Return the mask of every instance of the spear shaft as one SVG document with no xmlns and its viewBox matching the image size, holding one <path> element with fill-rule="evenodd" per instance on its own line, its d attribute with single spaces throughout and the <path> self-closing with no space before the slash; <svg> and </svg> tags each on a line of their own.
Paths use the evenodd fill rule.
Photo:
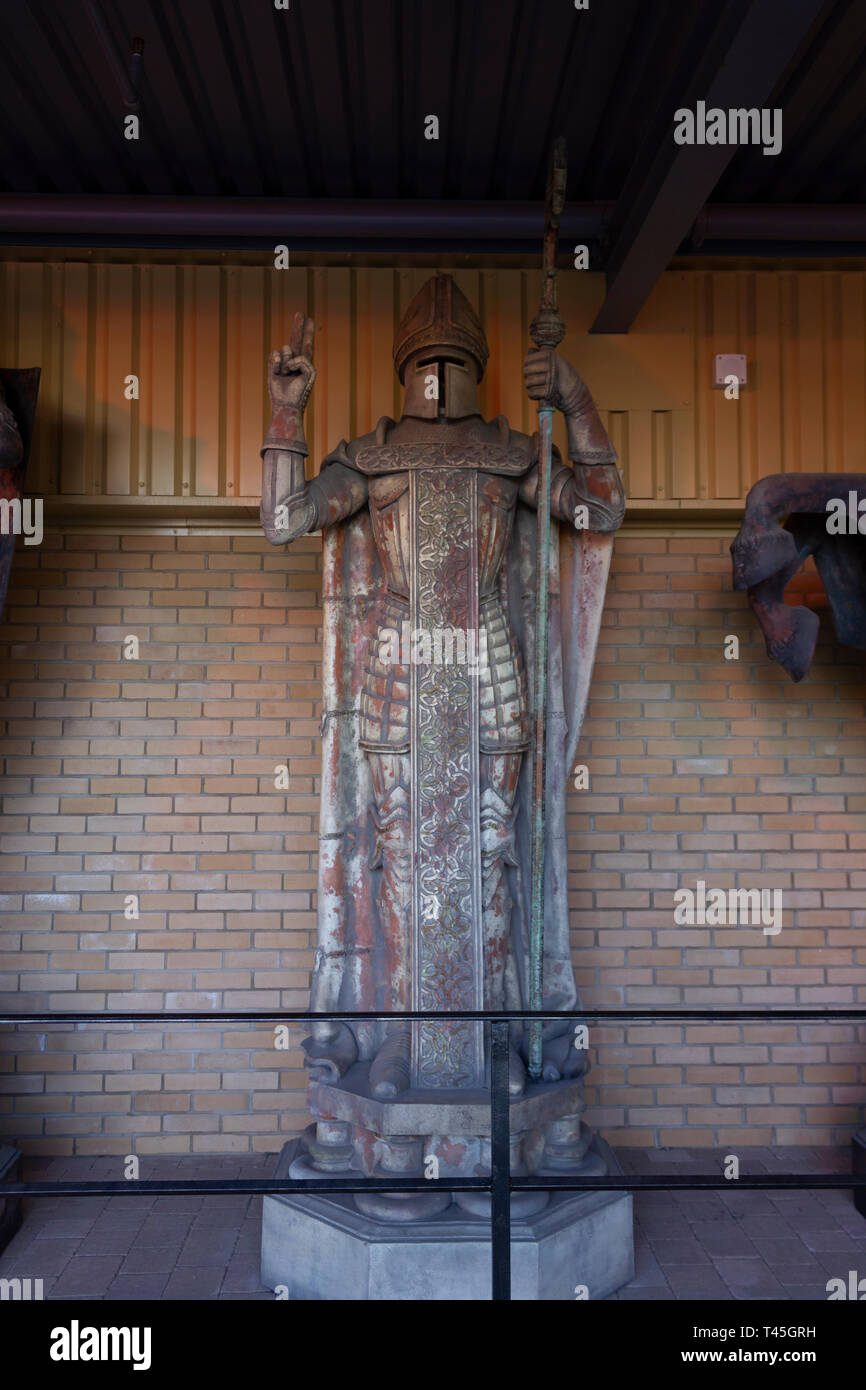
<svg viewBox="0 0 866 1390">
<path fill-rule="evenodd" d="M 540 1012 L 543 1004 L 543 951 L 544 923 L 546 718 L 547 708 L 550 540 L 551 528 L 550 508 L 553 402 L 545 398 L 538 403 L 539 470 L 537 500 L 536 623 L 534 661 L 533 818 L 531 844 L 531 903 L 529 981 L 529 1004 L 531 1011 Z M 539 311 L 529 329 L 535 349 L 556 348 L 565 335 L 565 325 L 557 309 L 556 262 L 559 226 L 564 204 L 567 172 L 566 141 L 560 136 L 553 145 L 547 183 L 543 259 L 544 276 Z M 534 1081 L 542 1078 L 542 1022 L 529 1021 L 529 1075 Z"/>
</svg>

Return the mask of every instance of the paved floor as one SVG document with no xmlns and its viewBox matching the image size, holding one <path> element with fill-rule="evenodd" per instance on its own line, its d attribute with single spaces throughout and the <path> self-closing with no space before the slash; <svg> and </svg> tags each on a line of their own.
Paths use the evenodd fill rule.
<svg viewBox="0 0 866 1390">
<path fill-rule="evenodd" d="M 46 1299 L 273 1299 L 259 1281 L 261 1197 L 140 1197 L 32 1199 L 26 1204 L 24 1224 L 0 1258 L 0 1277 L 41 1278 Z M 731 1192 L 646 1192 L 636 1196 L 636 1278 L 614 1297 L 621 1300 L 754 1300 L 827 1299 L 826 1284 L 830 1277 L 866 1276 L 866 1220 L 855 1211 L 851 1191 Z M 274 1154 L 236 1157 L 152 1159 L 143 1164 L 142 1177 L 212 1178 L 265 1176 L 273 1172 Z M 790 1149 L 750 1149 L 741 1161 L 741 1172 L 843 1172 L 850 1169 L 847 1150 Z M 718 1171 L 718 1161 L 705 1150 L 620 1151 L 619 1159 L 628 1173 Z M 117 1159 L 57 1158 L 27 1160 L 26 1175 L 31 1180 L 117 1178 Z"/>
<path fill-rule="evenodd" d="M 847 1280 L 850 1269 L 866 1277 L 866 1220 L 855 1210 L 851 1189 L 778 1192 L 737 1192 L 732 1181 L 730 1192 L 647 1192 L 636 1195 L 636 1277 L 614 1297 L 620 1300 L 730 1300 L 827 1300 L 827 1280 L 837 1276 Z M 830 1149 L 755 1148 L 743 1152 L 739 1173 L 850 1173 L 850 1152 Z M 718 1161 L 705 1150 L 641 1150 L 617 1154 L 626 1173 L 718 1171 Z"/>
</svg>

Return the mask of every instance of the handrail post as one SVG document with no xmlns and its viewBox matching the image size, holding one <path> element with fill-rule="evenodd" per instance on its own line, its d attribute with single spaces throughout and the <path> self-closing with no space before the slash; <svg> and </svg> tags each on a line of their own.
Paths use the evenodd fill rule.
<svg viewBox="0 0 866 1390">
<path fill-rule="evenodd" d="M 854 1174 L 862 1178 L 866 1178 L 866 1128 L 853 1135 L 852 1142 L 853 1149 L 852 1158 L 852 1170 Z M 854 1201 L 855 1207 L 859 1214 L 866 1219 L 866 1187 L 854 1187 Z"/>
<path fill-rule="evenodd" d="M 510 1122 L 508 1080 L 509 1024 L 503 1021 L 492 1021 L 492 1035 L 491 1056 L 491 1110 L 492 1114 L 491 1167 L 491 1230 L 492 1298 L 495 1302 L 511 1300 L 511 1241 L 510 1224 L 511 1186 L 510 1163 Z"/>
</svg>

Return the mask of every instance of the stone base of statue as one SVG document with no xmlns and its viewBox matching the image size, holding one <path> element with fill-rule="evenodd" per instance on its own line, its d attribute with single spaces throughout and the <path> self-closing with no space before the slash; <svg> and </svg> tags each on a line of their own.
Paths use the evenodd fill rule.
<svg viewBox="0 0 866 1390">
<path fill-rule="evenodd" d="M 265 1196 L 263 1207 L 262 1280 L 267 1288 L 285 1287 L 291 1300 L 342 1300 L 483 1301 L 491 1298 L 491 1256 L 489 1223 L 452 1204 L 430 1219 L 389 1224 L 362 1214 L 350 1197 Z M 512 1221 L 512 1298 L 518 1300 L 573 1300 L 579 1296 L 597 1299 L 609 1296 L 634 1276 L 632 1194 L 594 1192 L 579 1194 L 555 1194 L 537 1214 Z M 287 1176 L 299 1143 L 292 1140 L 281 1152 L 275 1176 Z M 620 1171 L 607 1144 L 596 1137 L 592 1145 L 612 1173 Z"/>
<path fill-rule="evenodd" d="M 19 1151 L 7 1145 L 0 1145 L 0 1251 L 2 1251 L 19 1228 L 22 1220 L 21 1201 L 19 1197 L 3 1197 L 3 1183 L 21 1181 L 20 1170 L 21 1155 Z"/>
<path fill-rule="evenodd" d="M 267 1287 L 285 1286 L 291 1298 L 331 1300 L 485 1300 L 491 1297 L 490 1197 L 486 1192 L 448 1193 L 436 1190 L 436 1178 L 490 1174 L 490 1092 L 408 1092 L 393 1101 L 371 1099 L 362 1064 L 337 1087 L 314 1081 L 309 1090 L 310 1107 L 318 1122 L 282 1149 L 275 1176 L 313 1179 L 331 1176 L 429 1177 L 430 1193 L 265 1197 L 263 1211 L 262 1278 Z M 634 1271 L 632 1197 L 627 1192 L 515 1193 L 512 1198 L 512 1297 L 525 1300 L 574 1299 L 582 1286 L 589 1298 L 604 1298 L 630 1280 Z M 582 1125 L 583 1083 L 578 1081 L 533 1085 L 510 1105 L 511 1169 L 514 1175 L 600 1176 L 622 1172 L 609 1146 Z"/>
</svg>

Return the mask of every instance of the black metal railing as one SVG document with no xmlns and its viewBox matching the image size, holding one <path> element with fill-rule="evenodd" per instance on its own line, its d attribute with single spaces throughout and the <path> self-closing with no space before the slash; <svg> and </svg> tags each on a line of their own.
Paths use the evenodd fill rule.
<svg viewBox="0 0 866 1390">
<path fill-rule="evenodd" d="M 508 1086 L 509 1023 L 529 1020 L 642 1024 L 663 1022 L 690 1023 L 749 1022 L 850 1022 L 866 1024 L 866 1009 L 805 1009 L 769 1010 L 617 1010 L 536 1012 L 482 1011 L 401 1012 L 399 1017 L 408 1022 L 485 1022 L 491 1026 L 491 1172 L 489 1177 L 435 1179 L 436 1189 L 450 1192 L 485 1191 L 491 1195 L 491 1252 L 492 1300 L 503 1301 L 511 1298 L 511 1193 L 520 1191 L 579 1192 L 584 1191 L 731 1190 L 733 1180 L 716 1174 L 637 1175 L 592 1177 L 512 1176 L 510 1169 L 510 1104 Z M 70 1181 L 3 1183 L 0 1194 L 8 1198 L 97 1195 L 251 1195 L 430 1192 L 430 1178 L 365 1179 L 361 1177 L 309 1179 L 177 1179 Z M 0 1014 L 0 1025 L 26 1025 L 152 1023 L 168 1026 L 181 1022 L 280 1024 L 330 1021 L 352 1023 L 379 1021 L 396 1015 L 369 1012 L 227 1011 L 121 1011 Z M 866 1150 L 860 1158 L 855 1148 L 855 1168 L 850 1174 L 747 1174 L 734 1180 L 738 1190 L 785 1190 L 855 1189 L 857 1210 L 866 1218 Z"/>
</svg>

